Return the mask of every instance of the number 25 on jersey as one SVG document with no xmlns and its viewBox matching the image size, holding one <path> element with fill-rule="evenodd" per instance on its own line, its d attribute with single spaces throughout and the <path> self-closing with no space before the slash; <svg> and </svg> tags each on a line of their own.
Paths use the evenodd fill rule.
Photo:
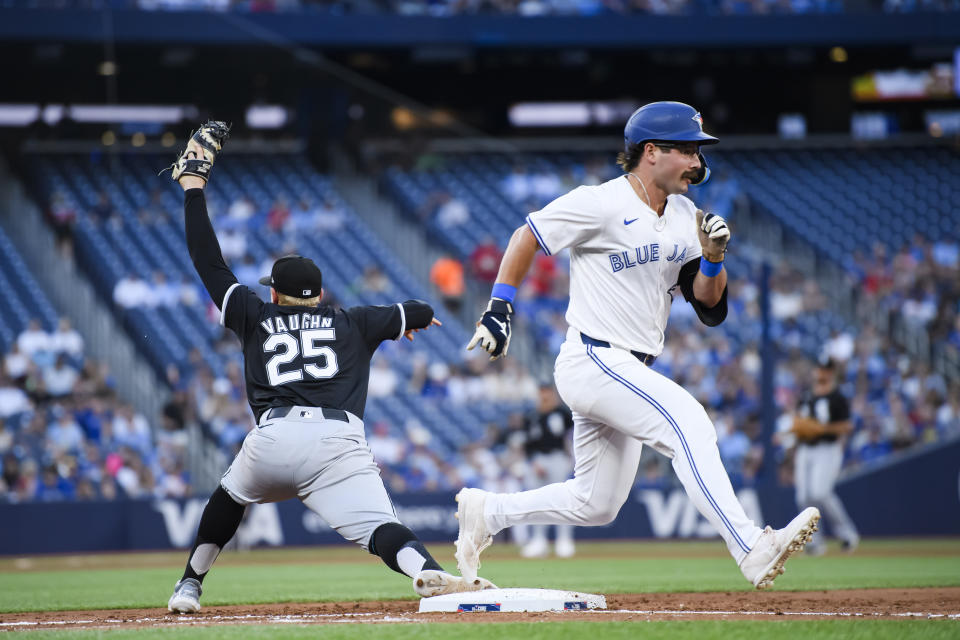
<svg viewBox="0 0 960 640">
<path fill-rule="evenodd" d="M 273 353 L 283 349 L 267 361 L 266 370 L 270 386 L 277 386 L 302 380 L 305 372 L 315 379 L 327 379 L 332 377 L 339 371 L 336 354 L 331 347 L 316 344 L 335 340 L 335 329 L 330 328 L 299 330 L 299 341 L 290 333 L 272 333 L 263 344 L 264 353 Z M 281 372 L 280 367 L 291 363 L 302 354 L 303 359 L 323 358 L 323 366 L 313 363 L 304 364 L 301 368 L 295 368 Z"/>
</svg>

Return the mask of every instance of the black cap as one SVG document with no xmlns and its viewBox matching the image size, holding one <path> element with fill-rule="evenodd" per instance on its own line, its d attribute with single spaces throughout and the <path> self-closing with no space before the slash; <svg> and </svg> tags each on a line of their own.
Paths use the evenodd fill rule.
<svg viewBox="0 0 960 640">
<path fill-rule="evenodd" d="M 288 255 L 278 259 L 273 265 L 270 276 L 265 276 L 259 280 L 260 284 L 271 287 L 279 293 L 296 298 L 311 298 L 321 294 L 322 276 L 321 271 L 311 259 L 298 255 Z"/>
</svg>

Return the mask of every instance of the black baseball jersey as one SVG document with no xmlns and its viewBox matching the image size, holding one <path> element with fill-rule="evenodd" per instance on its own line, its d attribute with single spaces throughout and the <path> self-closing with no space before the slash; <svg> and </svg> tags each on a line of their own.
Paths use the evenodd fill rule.
<svg viewBox="0 0 960 640">
<path fill-rule="evenodd" d="M 815 395 L 808 393 L 800 402 L 798 406 L 798 414 L 803 417 L 813 418 L 822 424 L 827 424 L 849 420 L 851 416 L 849 404 L 847 400 L 837 388 L 828 394 L 822 395 Z M 817 444 L 823 442 L 835 442 L 839 437 L 832 434 L 825 434 L 814 439 L 803 441 L 803 444 Z"/>
<path fill-rule="evenodd" d="M 567 434 L 573 427 L 573 418 L 569 410 L 565 406 L 561 405 L 548 412 L 539 414 L 535 420 L 527 421 L 525 425 L 526 437 L 524 445 L 527 456 L 531 456 L 538 453 L 551 453 L 558 450 L 565 450 L 564 440 Z"/>
<path fill-rule="evenodd" d="M 223 260 L 219 245 L 207 214 L 203 190 L 190 188 L 185 195 L 185 212 L 187 245 L 196 268 L 213 301 L 221 310 L 221 323 L 237 335 L 242 345 L 248 401 L 257 420 L 269 408 L 295 405 L 343 409 L 362 418 L 367 394 L 370 359 L 382 340 L 401 338 L 406 330 L 427 327 L 434 316 L 430 306 L 420 301 L 409 301 L 389 306 L 371 306 L 337 310 L 327 305 L 313 307 L 285 306 L 264 302 L 248 287 L 239 283 Z"/>
<path fill-rule="evenodd" d="M 227 294 L 222 311 L 224 325 L 235 332 L 242 343 L 248 401 L 257 419 L 267 408 L 295 405 L 344 409 L 362 419 L 366 400 L 371 356 L 382 341 L 401 337 L 403 321 L 401 305 L 356 307 L 343 311 L 324 305 L 311 308 L 265 303 L 245 285 L 238 285 Z"/>
</svg>

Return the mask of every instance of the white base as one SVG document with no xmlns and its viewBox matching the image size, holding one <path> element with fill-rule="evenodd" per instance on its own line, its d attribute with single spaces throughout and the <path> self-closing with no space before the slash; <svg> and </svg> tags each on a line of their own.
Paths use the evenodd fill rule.
<svg viewBox="0 0 960 640">
<path fill-rule="evenodd" d="M 509 588 L 507 589 L 488 589 L 479 591 L 449 594 L 420 599 L 419 612 L 531 612 L 600 609 L 606 609 L 605 596 L 569 591 L 541 589 Z"/>
</svg>

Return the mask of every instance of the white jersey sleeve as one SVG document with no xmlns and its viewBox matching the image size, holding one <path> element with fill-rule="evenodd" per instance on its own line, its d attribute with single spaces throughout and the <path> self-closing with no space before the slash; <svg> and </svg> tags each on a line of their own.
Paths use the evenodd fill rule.
<svg viewBox="0 0 960 640">
<path fill-rule="evenodd" d="M 596 192 L 594 187 L 581 186 L 549 203 L 540 211 L 534 212 L 527 216 L 526 222 L 546 255 L 553 255 L 566 248 L 580 245 L 597 236 L 605 224 L 605 218 L 601 199 Z"/>
<path fill-rule="evenodd" d="M 683 262 L 684 265 L 693 260 L 698 260 L 702 255 L 702 248 L 699 238 L 699 231 L 697 225 L 696 218 L 697 206 L 687 197 L 680 195 L 670 196 L 669 203 L 675 210 L 682 211 L 686 220 L 683 226 L 685 230 L 684 241 L 685 256 Z"/>
</svg>

